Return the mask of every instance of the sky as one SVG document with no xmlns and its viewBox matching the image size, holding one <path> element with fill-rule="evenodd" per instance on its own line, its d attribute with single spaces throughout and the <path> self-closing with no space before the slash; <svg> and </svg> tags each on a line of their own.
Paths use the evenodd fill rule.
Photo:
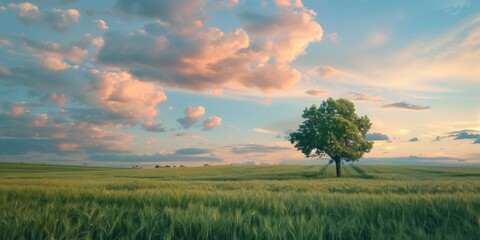
<svg viewBox="0 0 480 240">
<path fill-rule="evenodd" d="M 373 124 L 367 139 L 374 141 L 373 149 L 359 163 L 380 164 L 480 164 L 480 0 L 290 0 L 257 1 L 251 0 L 84 0 L 33 0 L 29 1 L 0 0 L 0 161 L 103 166 L 130 166 L 228 164 L 325 164 L 329 159 L 307 159 L 288 142 L 288 134 L 298 128 L 304 108 L 330 98 L 345 98 L 354 102 L 358 115 L 367 115 Z"/>
</svg>

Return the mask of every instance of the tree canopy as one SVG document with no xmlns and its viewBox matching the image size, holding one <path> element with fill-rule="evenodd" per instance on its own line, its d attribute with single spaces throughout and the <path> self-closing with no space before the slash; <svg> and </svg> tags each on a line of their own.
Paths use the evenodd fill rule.
<svg viewBox="0 0 480 240">
<path fill-rule="evenodd" d="M 337 177 L 341 177 L 341 171 L 340 169 L 342 161 L 356 161 L 360 159 L 364 153 L 369 152 L 373 146 L 373 142 L 364 139 L 371 126 L 370 119 L 366 116 L 359 117 L 355 112 L 355 107 L 353 103 L 348 100 L 342 98 L 337 100 L 330 98 L 322 102 L 320 106 L 313 105 L 305 109 L 302 116 L 305 120 L 299 127 L 297 131 L 290 134 L 290 142 L 307 157 L 322 157 L 327 155 L 336 163 Z"/>
</svg>

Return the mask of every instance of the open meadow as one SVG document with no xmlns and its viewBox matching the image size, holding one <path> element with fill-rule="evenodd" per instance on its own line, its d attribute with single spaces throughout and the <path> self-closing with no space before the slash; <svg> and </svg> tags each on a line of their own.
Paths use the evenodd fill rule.
<svg viewBox="0 0 480 240">
<path fill-rule="evenodd" d="M 344 165 L 342 179 L 335 178 L 335 166 L 222 166 L 146 169 L 123 169 L 0 163 L 0 239 L 480 239 L 480 167 L 380 166 Z"/>
</svg>

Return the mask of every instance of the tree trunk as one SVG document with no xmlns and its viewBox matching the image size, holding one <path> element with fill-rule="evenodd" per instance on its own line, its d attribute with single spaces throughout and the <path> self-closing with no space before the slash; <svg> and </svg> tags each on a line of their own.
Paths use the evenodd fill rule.
<svg viewBox="0 0 480 240">
<path fill-rule="evenodd" d="M 341 177 L 341 159 L 337 158 L 339 159 L 334 159 L 336 166 L 336 175 L 337 177 Z"/>
</svg>

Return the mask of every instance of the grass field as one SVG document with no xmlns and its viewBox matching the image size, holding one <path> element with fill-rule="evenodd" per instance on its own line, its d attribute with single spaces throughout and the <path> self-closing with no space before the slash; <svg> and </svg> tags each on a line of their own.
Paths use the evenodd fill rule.
<svg viewBox="0 0 480 240">
<path fill-rule="evenodd" d="M 336 179 L 334 166 L 229 166 L 146 169 L 120 169 L 0 163 L 0 239 L 480 239 L 480 168 L 474 167 L 373 166 L 349 165 L 343 167 L 344 178 Z"/>
</svg>

